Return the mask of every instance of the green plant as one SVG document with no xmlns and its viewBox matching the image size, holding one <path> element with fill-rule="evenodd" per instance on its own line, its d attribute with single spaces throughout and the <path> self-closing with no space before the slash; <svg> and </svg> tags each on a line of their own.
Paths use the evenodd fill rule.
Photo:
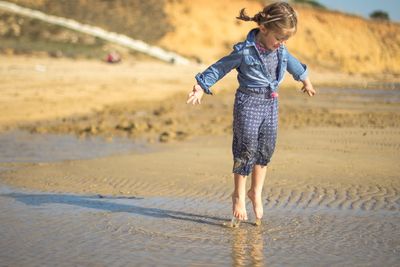
<svg viewBox="0 0 400 267">
<path fill-rule="evenodd" d="M 370 18 L 376 20 L 384 20 L 389 21 L 390 19 L 388 13 L 384 11 L 379 10 L 375 10 L 377 11 L 373 11 L 370 15 Z"/>
</svg>

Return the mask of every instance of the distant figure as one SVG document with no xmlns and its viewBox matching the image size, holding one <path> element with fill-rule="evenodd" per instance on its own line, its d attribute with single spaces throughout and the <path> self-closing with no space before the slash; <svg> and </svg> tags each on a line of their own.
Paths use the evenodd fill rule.
<svg viewBox="0 0 400 267">
<path fill-rule="evenodd" d="M 253 17 L 246 16 L 244 8 L 237 19 L 256 22 L 259 26 L 251 30 L 244 41 L 234 45 L 232 52 L 209 67 L 203 72 L 196 75 L 197 84 L 193 88 L 188 97 L 187 103 L 200 104 L 204 93 L 212 94 L 210 87 L 223 77 L 230 71 L 235 68 L 238 73 L 239 87 L 235 95 L 233 125 L 233 141 L 232 148 L 233 156 L 234 190 L 232 194 L 232 205 L 233 215 L 230 226 L 237 227 L 242 220 L 248 220 L 245 204 L 246 192 L 246 177 L 252 172 L 251 187 L 247 193 L 252 203 L 255 216 L 255 225 L 260 225 L 263 214 L 262 192 L 268 164 L 274 151 L 276 142 L 278 115 L 278 87 L 283 79 L 286 70 L 292 75 L 294 79 L 303 83 L 302 91 L 312 96 L 316 93 L 308 76 L 307 67 L 290 54 L 284 44 L 297 30 L 297 15 L 293 8 L 286 2 L 277 2 L 267 6 Z"/>
<path fill-rule="evenodd" d="M 113 51 L 109 53 L 106 58 L 106 62 L 111 63 L 117 63 L 121 61 L 121 57 L 120 56 L 116 51 Z"/>
</svg>

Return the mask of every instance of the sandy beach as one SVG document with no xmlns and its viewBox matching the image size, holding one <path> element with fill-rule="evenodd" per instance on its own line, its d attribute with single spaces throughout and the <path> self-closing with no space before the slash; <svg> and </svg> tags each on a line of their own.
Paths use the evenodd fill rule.
<svg viewBox="0 0 400 267">
<path fill-rule="evenodd" d="M 193 74 L 201 70 L 201 66 L 180 67 L 152 61 L 129 61 L 113 66 L 96 61 L 2 56 L 0 67 L 2 86 L 0 121 L 2 132 L 0 175 L 1 230 L 0 257 L 2 265 L 38 266 L 43 265 L 74 266 L 146 266 L 150 265 L 239 266 L 319 265 L 394 266 L 399 262 L 400 182 L 400 95 L 397 80 L 391 79 L 322 72 L 311 73 L 318 93 L 314 98 L 307 98 L 289 76 L 280 90 L 280 116 L 277 149 L 268 170 L 263 196 L 265 215 L 262 227 L 255 227 L 250 223 L 254 218 L 248 202 L 249 222 L 238 229 L 227 229 L 221 226 L 230 218 L 231 209 L 229 196 L 233 188 L 231 148 L 232 107 L 236 81 L 233 74 L 216 86 L 214 97 L 205 97 L 201 106 L 185 105 L 186 96 L 193 83 Z M 98 147 L 120 143 L 124 145 L 110 152 L 100 153 Z M 60 145 L 66 136 L 77 141 L 73 149 Z M 100 143 L 88 143 L 93 137 L 100 138 Z M 85 157 L 78 156 L 92 149 Z M 129 142 L 142 144 L 129 146 Z"/>
<path fill-rule="evenodd" d="M 232 212 L 231 193 L 233 189 L 232 160 L 232 116 L 235 91 L 238 85 L 235 70 L 213 86 L 213 96 L 204 96 L 201 105 L 186 105 L 187 96 L 195 81 L 194 76 L 216 60 L 230 53 L 233 45 L 242 40 L 256 24 L 235 19 L 242 8 L 251 16 L 261 10 L 264 1 L 231 0 L 227 1 L 157 1 L 121 0 L 107 1 L 87 0 L 65 1 L 11 0 L 7 1 L 33 10 L 21 13 L 14 8 L 0 7 L 0 266 L 219 266 L 400 266 L 400 23 L 386 19 L 367 18 L 322 7 L 315 1 L 292 1 L 299 19 L 297 32 L 286 45 L 290 53 L 308 66 L 310 78 L 318 93 L 312 98 L 300 92 L 301 85 L 288 74 L 279 89 L 279 124 L 276 150 L 268 169 L 262 197 L 264 213 L 261 225 L 257 226 L 250 201 L 245 202 L 249 219 L 236 228 L 228 228 Z M 160 61 L 127 46 L 126 40 L 146 42 L 135 44 L 160 56 L 160 49 L 183 56 L 192 63 L 183 66 Z M 37 16 L 38 11 L 50 16 Z"/>
</svg>

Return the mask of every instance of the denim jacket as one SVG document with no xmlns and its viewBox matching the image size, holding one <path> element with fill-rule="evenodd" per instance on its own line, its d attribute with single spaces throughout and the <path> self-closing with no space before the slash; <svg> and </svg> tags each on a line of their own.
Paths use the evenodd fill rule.
<svg viewBox="0 0 400 267">
<path fill-rule="evenodd" d="M 278 59 L 277 80 L 273 81 L 268 73 L 259 53 L 256 48 L 255 37 L 259 29 L 255 28 L 249 32 L 245 41 L 238 43 L 233 47 L 233 51 L 229 54 L 210 66 L 203 72 L 196 75 L 197 82 L 207 94 L 212 94 L 210 87 L 223 77 L 235 67 L 238 73 L 237 77 L 240 87 L 251 88 L 269 87 L 273 92 L 277 91 L 279 85 L 282 81 L 286 70 L 292 75 L 295 80 L 305 80 L 308 74 L 307 66 L 301 63 L 294 57 L 290 54 L 284 45 L 281 45 L 278 49 Z"/>
</svg>

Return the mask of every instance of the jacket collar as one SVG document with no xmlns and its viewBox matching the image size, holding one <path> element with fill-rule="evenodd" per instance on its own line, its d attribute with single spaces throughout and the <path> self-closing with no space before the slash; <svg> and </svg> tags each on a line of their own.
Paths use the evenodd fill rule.
<svg viewBox="0 0 400 267">
<path fill-rule="evenodd" d="M 247 48 L 249 46 L 255 46 L 256 39 L 255 41 L 256 34 L 260 31 L 259 30 L 258 28 L 253 28 L 255 29 L 250 30 L 248 34 L 247 33 L 246 44 Z"/>
</svg>

